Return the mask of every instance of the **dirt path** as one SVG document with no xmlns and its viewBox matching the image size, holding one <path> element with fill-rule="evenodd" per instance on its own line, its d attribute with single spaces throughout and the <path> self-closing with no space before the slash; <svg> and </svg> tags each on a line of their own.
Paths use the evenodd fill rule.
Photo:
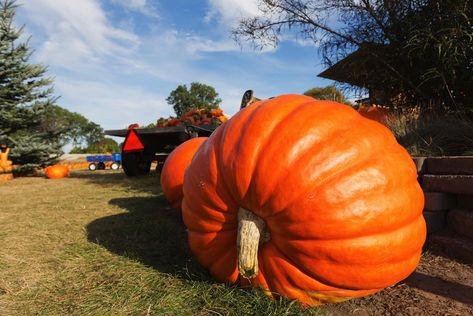
<svg viewBox="0 0 473 316">
<path fill-rule="evenodd" d="M 417 269 L 409 278 L 398 284 L 369 297 L 358 299 L 335 305 L 328 305 L 322 309 L 330 315 L 457 315 L 465 316 L 473 314 L 473 265 L 464 264 L 445 257 L 436 250 L 425 252 Z"/>
</svg>

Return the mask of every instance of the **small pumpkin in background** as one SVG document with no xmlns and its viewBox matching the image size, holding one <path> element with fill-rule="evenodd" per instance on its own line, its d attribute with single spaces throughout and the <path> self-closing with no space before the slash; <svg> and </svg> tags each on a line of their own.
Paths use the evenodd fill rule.
<svg viewBox="0 0 473 316">
<path fill-rule="evenodd" d="M 54 165 L 47 167 L 45 170 L 45 174 L 46 178 L 50 179 L 54 179 L 63 178 L 69 176 L 69 167 L 66 165 Z"/>
<path fill-rule="evenodd" d="M 209 270 L 218 281 L 262 288 L 271 297 L 274 293 L 310 305 L 340 301 L 375 293 L 402 280 L 414 271 L 419 261 L 426 234 L 426 226 L 422 213 L 424 201 L 423 193 L 417 181 L 417 171 L 412 159 L 386 127 L 362 116 L 349 106 L 330 101 L 317 101 L 310 97 L 297 95 L 285 95 L 253 103 L 236 114 L 212 134 L 196 153 L 185 175 L 183 189 L 182 216 L 188 231 L 189 246 L 201 265 Z"/>
<path fill-rule="evenodd" d="M 183 197 L 183 193 L 182 189 L 184 178 L 184 174 L 188 167 L 195 153 L 203 142 L 204 142 L 209 138 L 205 137 L 196 137 L 186 141 L 174 149 L 167 158 L 162 169 L 160 179 L 162 190 L 166 198 L 175 209 L 180 213 L 181 211 L 181 205 Z"/>
<path fill-rule="evenodd" d="M 392 116 L 393 115 L 389 108 L 383 106 L 375 105 L 372 105 L 368 106 L 361 106 L 358 110 L 359 113 L 363 116 L 378 122 L 384 125 L 386 125 L 389 120 Z"/>
</svg>

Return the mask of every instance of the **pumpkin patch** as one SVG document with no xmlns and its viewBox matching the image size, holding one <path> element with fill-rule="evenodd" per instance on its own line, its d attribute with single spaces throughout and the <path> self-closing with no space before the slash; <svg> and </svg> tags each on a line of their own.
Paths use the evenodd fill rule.
<svg viewBox="0 0 473 316">
<path fill-rule="evenodd" d="M 362 116 L 350 107 L 332 101 L 319 101 L 301 95 L 283 95 L 272 99 L 255 102 L 235 115 L 217 130 L 198 149 L 184 176 L 182 211 L 184 222 L 188 229 L 189 244 L 198 261 L 219 281 L 263 288 L 271 296 L 275 293 L 311 305 L 341 301 L 377 292 L 404 279 L 414 271 L 419 261 L 426 234 L 425 222 L 422 213 L 424 200 L 422 191 L 417 181 L 417 171 L 412 159 L 387 128 Z"/>
</svg>

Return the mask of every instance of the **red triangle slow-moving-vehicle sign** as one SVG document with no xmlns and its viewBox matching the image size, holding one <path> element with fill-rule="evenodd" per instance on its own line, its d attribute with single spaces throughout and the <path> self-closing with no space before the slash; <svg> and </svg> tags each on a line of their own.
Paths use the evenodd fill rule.
<svg viewBox="0 0 473 316">
<path fill-rule="evenodd" d="M 125 142 L 123 146 L 123 152 L 128 152 L 139 151 L 144 150 L 144 146 L 138 136 L 135 130 L 134 129 L 130 129 L 126 138 Z"/>
</svg>

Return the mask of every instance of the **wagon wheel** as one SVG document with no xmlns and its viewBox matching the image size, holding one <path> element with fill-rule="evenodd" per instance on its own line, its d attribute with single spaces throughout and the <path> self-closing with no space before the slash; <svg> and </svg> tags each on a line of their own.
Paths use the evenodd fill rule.
<svg viewBox="0 0 473 316">
<path fill-rule="evenodd" d="M 150 172 L 151 165 L 151 161 L 146 159 L 145 155 L 141 152 L 133 152 L 131 153 L 122 153 L 122 167 L 126 175 L 131 177 L 136 176 L 145 175 Z"/>
</svg>

